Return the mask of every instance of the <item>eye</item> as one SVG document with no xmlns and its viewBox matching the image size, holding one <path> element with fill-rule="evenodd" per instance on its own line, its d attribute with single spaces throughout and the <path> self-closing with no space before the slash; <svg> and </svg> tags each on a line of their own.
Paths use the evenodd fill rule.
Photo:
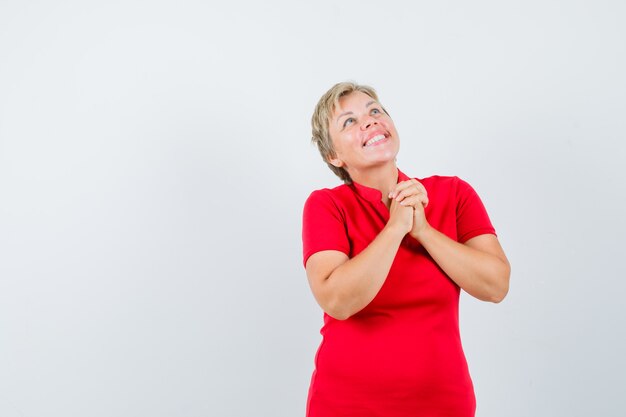
<svg viewBox="0 0 626 417">
<path fill-rule="evenodd" d="M 343 126 L 344 128 L 350 124 L 355 121 L 355 119 L 351 117 L 348 118 L 344 121 Z"/>
<path fill-rule="evenodd" d="M 371 110 L 371 114 L 376 115 L 381 113 L 381 112 L 378 108 L 374 108 Z"/>
</svg>

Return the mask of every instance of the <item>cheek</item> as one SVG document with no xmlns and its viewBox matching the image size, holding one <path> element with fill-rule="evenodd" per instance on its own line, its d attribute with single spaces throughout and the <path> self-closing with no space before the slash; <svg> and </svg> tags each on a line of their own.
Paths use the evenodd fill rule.
<svg viewBox="0 0 626 417">
<path fill-rule="evenodd" d="M 346 146 L 345 137 L 341 136 L 335 136 L 332 140 L 334 152 L 338 157 L 342 157 L 345 153 Z"/>
<path fill-rule="evenodd" d="M 388 119 L 385 121 L 386 127 L 391 133 L 397 134 L 397 132 L 395 126 L 395 125 L 391 119 Z"/>
<path fill-rule="evenodd" d="M 337 140 L 334 142 L 338 146 L 343 148 L 344 149 L 348 148 L 353 146 L 357 139 L 355 134 L 353 132 L 349 131 L 345 131 L 341 133 L 343 134 L 337 136 Z"/>
</svg>

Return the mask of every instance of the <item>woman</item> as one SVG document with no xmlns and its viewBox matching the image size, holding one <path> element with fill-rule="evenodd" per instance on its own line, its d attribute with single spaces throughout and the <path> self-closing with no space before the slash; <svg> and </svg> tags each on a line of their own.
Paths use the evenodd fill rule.
<svg viewBox="0 0 626 417">
<path fill-rule="evenodd" d="M 338 83 L 318 101 L 312 120 L 313 139 L 327 165 L 346 183 L 335 188 L 314 191 L 306 201 L 303 216 L 303 241 L 304 263 L 311 290 L 324 312 L 323 340 L 317 352 L 307 403 L 307 417 L 359 416 L 411 417 L 443 416 L 466 417 L 475 414 L 475 397 L 460 339 L 458 320 L 458 306 L 460 289 L 481 300 L 499 303 L 507 294 L 510 267 L 483 205 L 471 186 L 457 177 L 434 176 L 418 180 L 409 178 L 396 167 L 399 138 L 392 120 L 380 103 L 373 88 L 352 83 Z"/>
</svg>

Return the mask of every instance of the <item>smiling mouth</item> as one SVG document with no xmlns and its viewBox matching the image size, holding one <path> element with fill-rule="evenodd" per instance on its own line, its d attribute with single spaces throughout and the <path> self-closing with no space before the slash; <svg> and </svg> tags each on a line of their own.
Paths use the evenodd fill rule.
<svg viewBox="0 0 626 417">
<path fill-rule="evenodd" d="M 370 139 L 362 146 L 367 147 L 368 147 L 373 145 L 387 138 L 386 137 L 386 136 L 382 134 L 380 134 L 375 136 Z"/>
</svg>

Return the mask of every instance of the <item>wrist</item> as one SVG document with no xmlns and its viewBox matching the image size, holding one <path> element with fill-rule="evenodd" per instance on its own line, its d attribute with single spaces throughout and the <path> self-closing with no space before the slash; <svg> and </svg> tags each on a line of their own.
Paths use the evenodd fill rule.
<svg viewBox="0 0 626 417">
<path fill-rule="evenodd" d="M 421 243 L 425 240 L 427 240 L 429 235 L 431 235 L 435 230 L 427 221 L 423 226 L 416 230 L 417 229 L 412 229 L 410 233 L 411 237 L 412 237 Z"/>
<path fill-rule="evenodd" d="M 406 229 L 402 228 L 401 225 L 397 225 L 388 223 L 386 224 L 382 231 L 389 235 L 399 240 L 402 240 L 407 233 Z"/>
</svg>

